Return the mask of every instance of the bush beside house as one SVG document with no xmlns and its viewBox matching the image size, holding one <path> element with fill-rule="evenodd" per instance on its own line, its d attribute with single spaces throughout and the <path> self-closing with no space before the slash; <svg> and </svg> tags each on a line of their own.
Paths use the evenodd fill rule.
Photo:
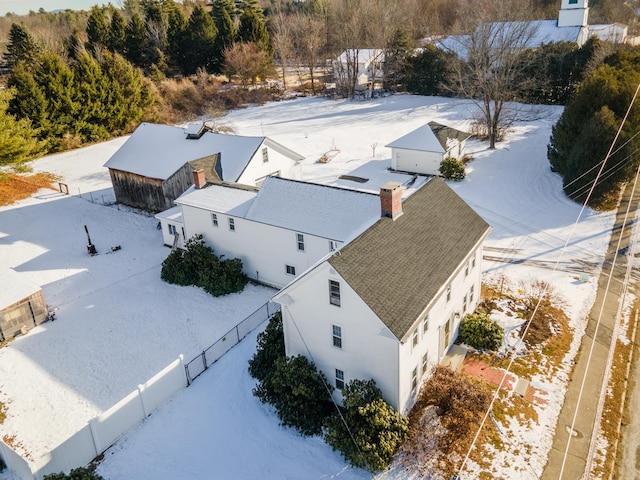
<svg viewBox="0 0 640 480">
<path fill-rule="evenodd" d="M 464 164 L 459 160 L 451 157 L 447 157 L 442 160 L 439 169 L 440 174 L 445 178 L 449 180 L 459 181 L 465 178 L 466 174 Z"/>
<path fill-rule="evenodd" d="M 162 264 L 161 278 L 166 282 L 185 286 L 190 285 L 199 286 L 215 297 L 242 291 L 248 282 L 246 275 L 242 271 L 242 263 L 240 259 L 233 259 L 221 260 L 216 256 L 211 248 L 205 244 L 202 235 L 196 235 L 187 241 L 186 250 L 178 249 L 174 250 Z"/>
<path fill-rule="evenodd" d="M 494 321 L 485 313 L 473 313 L 465 316 L 460 323 L 459 336 L 460 341 L 477 349 L 482 350 L 497 350 L 502 343 L 504 332 L 501 326 Z"/>
</svg>

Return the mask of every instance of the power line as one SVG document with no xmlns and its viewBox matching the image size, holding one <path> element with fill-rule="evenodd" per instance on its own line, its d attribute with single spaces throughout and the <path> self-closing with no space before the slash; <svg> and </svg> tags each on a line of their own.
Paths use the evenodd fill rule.
<svg viewBox="0 0 640 480">
<path fill-rule="evenodd" d="M 462 474 L 482 430 L 490 414 L 502 388 L 508 373 L 510 373 L 517 351 L 527 334 L 532 321 L 537 313 L 549 286 L 545 286 L 539 297 L 537 302 L 524 330 L 510 356 L 509 362 L 503 374 L 500 382 L 494 393 L 487 409 L 465 456 L 458 470 L 458 478 Z M 611 154 L 628 116 L 640 90 L 640 83 L 637 88 L 619 128 L 606 156 L 600 167 L 595 179 L 575 221 L 572 226 L 570 233 L 561 250 L 558 259 L 555 264 L 553 271 L 556 271 L 571 239 L 574 231 L 588 204 L 597 183 Z M 569 436 L 560 474 L 561 479 L 568 453 L 571 436 Z M 580 402 L 579 397 L 574 416 L 574 424 Z M 582 395 L 583 388 L 586 378 L 586 371 L 580 391 L 580 396 Z M 594 342 L 587 361 L 587 368 L 591 359 Z M 596 334 L 600 323 L 599 317 L 596 327 Z M 609 285 L 607 284 L 607 292 Z"/>
</svg>

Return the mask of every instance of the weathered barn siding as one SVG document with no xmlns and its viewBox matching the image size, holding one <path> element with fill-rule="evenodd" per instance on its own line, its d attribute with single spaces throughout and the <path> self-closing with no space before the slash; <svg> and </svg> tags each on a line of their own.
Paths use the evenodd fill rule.
<svg viewBox="0 0 640 480">
<path fill-rule="evenodd" d="M 26 298 L 6 307 L 0 311 L 0 340 L 6 340 L 12 338 L 22 331 L 23 327 L 28 330 L 42 323 L 47 320 L 47 309 L 41 289 Z"/>
<path fill-rule="evenodd" d="M 186 164 L 165 181 L 115 169 L 109 170 L 117 202 L 126 205 L 155 212 L 159 212 L 174 207 L 174 200 L 190 187 L 193 183 L 192 170 L 190 164 Z"/>
</svg>

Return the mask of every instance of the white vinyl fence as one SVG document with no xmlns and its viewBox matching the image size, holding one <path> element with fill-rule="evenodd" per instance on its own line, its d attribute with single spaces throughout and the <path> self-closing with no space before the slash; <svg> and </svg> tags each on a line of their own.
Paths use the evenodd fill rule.
<svg viewBox="0 0 640 480">
<path fill-rule="evenodd" d="M 9 469 L 21 480 L 40 480 L 47 474 L 62 472 L 68 472 L 72 469 L 87 464 L 113 444 L 118 437 L 141 422 L 155 409 L 187 385 L 182 354 L 179 358 L 106 411 L 90 420 L 88 424 L 50 452 L 37 459 L 30 465 L 7 445 L 0 441 L 0 455 Z"/>
<path fill-rule="evenodd" d="M 51 451 L 30 464 L 0 439 L 0 457 L 9 469 L 21 480 L 41 480 L 44 476 L 52 473 L 67 472 L 75 468 L 86 465 L 112 445 L 123 434 L 137 425 L 178 391 L 186 387 L 199 375 L 258 326 L 279 310 L 279 305 L 268 302 L 259 308 L 190 362 L 191 370 L 184 362 L 183 355 L 106 411 L 90 420 L 84 427 Z"/>
</svg>

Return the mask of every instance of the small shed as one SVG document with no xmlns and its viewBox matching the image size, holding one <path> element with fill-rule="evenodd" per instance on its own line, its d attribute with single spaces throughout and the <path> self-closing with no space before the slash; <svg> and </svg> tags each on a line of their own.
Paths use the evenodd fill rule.
<svg viewBox="0 0 640 480">
<path fill-rule="evenodd" d="M 21 275 L 10 268 L 3 273 L 4 286 L 0 291 L 0 341 L 11 339 L 16 335 L 27 331 L 47 320 L 47 307 L 40 287 L 31 284 L 23 279 Z"/>
<path fill-rule="evenodd" d="M 392 149 L 391 169 L 399 171 L 430 175 L 439 175 L 440 164 L 444 158 L 451 157 L 461 160 L 465 154 L 466 140 L 472 135 L 436 122 L 429 122 L 385 146 Z"/>
</svg>

